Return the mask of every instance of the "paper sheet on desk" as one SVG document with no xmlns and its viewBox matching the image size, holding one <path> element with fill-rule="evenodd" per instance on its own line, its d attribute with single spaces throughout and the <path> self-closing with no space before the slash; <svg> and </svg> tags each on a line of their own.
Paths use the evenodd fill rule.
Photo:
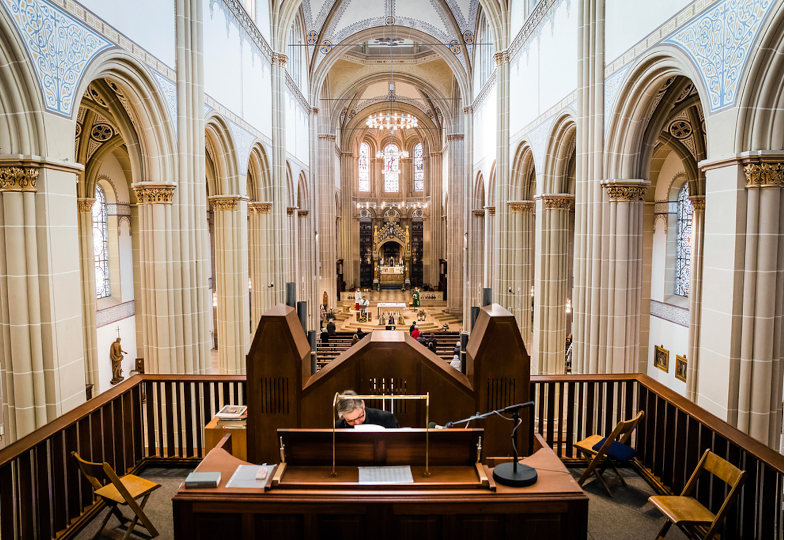
<svg viewBox="0 0 785 540">
<path fill-rule="evenodd" d="M 262 489 L 267 482 L 267 478 L 271 475 L 275 465 L 239 465 L 226 485 L 227 488 L 257 488 Z M 256 480 L 257 471 L 262 467 L 267 467 L 267 476 L 262 480 Z"/>
<path fill-rule="evenodd" d="M 413 478 L 410 466 L 386 466 L 382 467 L 358 467 L 359 471 L 358 483 L 362 484 L 396 484 L 413 483 Z"/>
</svg>

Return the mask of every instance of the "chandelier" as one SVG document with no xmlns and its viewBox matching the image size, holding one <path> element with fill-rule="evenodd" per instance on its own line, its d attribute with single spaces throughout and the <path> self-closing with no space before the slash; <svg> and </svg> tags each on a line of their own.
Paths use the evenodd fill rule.
<svg viewBox="0 0 785 540">
<path fill-rule="evenodd" d="M 418 121 L 416 117 L 407 113 L 392 113 L 388 112 L 370 115 L 366 121 L 367 127 L 373 129 L 384 129 L 394 131 L 397 129 L 410 129 L 418 127 Z"/>
</svg>

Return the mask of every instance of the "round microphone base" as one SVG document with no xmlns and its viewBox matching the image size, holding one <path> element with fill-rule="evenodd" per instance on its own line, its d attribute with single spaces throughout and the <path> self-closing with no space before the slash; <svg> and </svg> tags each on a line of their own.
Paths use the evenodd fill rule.
<svg viewBox="0 0 785 540">
<path fill-rule="evenodd" d="M 514 463 L 508 462 L 495 466 L 493 473 L 494 480 L 500 484 L 513 487 L 524 487 L 534 484 L 537 480 L 537 473 L 534 468 L 518 463 L 516 472 L 513 469 Z"/>
</svg>

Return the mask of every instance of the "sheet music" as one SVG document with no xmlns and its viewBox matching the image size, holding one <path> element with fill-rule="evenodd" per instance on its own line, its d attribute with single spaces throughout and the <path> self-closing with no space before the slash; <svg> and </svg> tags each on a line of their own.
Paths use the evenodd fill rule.
<svg viewBox="0 0 785 540">
<path fill-rule="evenodd" d="M 276 465 L 264 465 L 260 466 L 256 465 L 239 465 L 230 479 L 227 483 L 226 488 L 264 488 L 268 478 L 275 466 Z M 268 476 L 263 480 L 256 480 L 256 472 L 262 467 L 266 467 L 268 470 Z"/>
<path fill-rule="evenodd" d="M 410 466 L 384 466 L 380 467 L 358 467 L 359 471 L 359 477 L 358 482 L 361 484 L 396 484 L 413 483 L 413 478 Z"/>
</svg>

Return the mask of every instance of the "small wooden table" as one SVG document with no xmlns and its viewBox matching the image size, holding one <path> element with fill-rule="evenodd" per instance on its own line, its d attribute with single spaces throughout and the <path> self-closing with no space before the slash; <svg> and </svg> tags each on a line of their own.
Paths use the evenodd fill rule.
<svg viewBox="0 0 785 540">
<path fill-rule="evenodd" d="M 247 460 L 247 439 L 245 426 L 230 426 L 220 425 L 218 417 L 213 417 L 209 423 L 204 427 L 205 437 L 205 446 L 206 450 L 213 449 L 227 433 L 231 433 L 232 447 L 231 455 L 243 461 Z"/>
</svg>

